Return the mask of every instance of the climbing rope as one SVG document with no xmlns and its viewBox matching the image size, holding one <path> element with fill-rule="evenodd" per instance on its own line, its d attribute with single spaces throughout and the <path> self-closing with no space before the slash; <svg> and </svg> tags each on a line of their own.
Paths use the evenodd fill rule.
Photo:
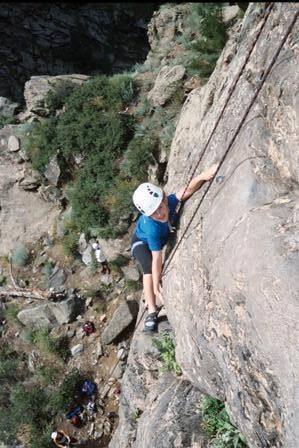
<svg viewBox="0 0 299 448">
<path fill-rule="evenodd" d="M 215 132 L 227 106 L 241 76 L 246 66 L 253 51 L 262 32 L 264 28 L 271 11 L 272 11 L 274 4 L 273 2 L 268 5 L 265 13 L 264 18 L 260 27 L 254 39 L 246 57 L 234 81 L 228 91 L 228 95 L 223 107 L 216 121 L 208 139 L 200 156 L 194 168 L 190 174 L 192 166 L 190 168 L 187 175 L 188 181 L 185 186 L 182 197 L 184 195 L 199 165 L 206 151 Z"/>
<path fill-rule="evenodd" d="M 196 215 L 213 182 L 226 157 L 242 127 L 244 122 L 265 82 L 282 48 L 294 26 L 299 15 L 299 11 L 297 11 L 294 16 L 285 34 L 268 67 L 261 77 L 261 81 L 246 110 L 243 117 L 240 122 L 235 133 L 230 142 L 227 149 L 224 154 L 219 163 L 219 165 L 215 173 L 214 177 L 210 183 L 202 196 L 183 233 L 166 264 L 163 268 L 162 276 L 166 275 L 166 269 L 170 264 L 173 258 Z"/>
</svg>

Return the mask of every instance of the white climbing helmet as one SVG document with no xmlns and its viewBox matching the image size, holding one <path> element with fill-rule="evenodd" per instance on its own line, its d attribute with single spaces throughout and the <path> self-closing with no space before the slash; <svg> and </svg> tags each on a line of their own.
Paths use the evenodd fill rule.
<svg viewBox="0 0 299 448">
<path fill-rule="evenodd" d="M 53 432 L 51 435 L 51 437 L 54 441 L 55 440 L 58 434 L 57 432 Z"/>
<path fill-rule="evenodd" d="M 139 211 L 144 215 L 149 216 L 154 213 L 161 203 L 163 199 L 163 190 L 159 187 L 147 182 L 139 185 L 135 191 L 133 195 L 133 200 L 134 204 Z"/>
</svg>

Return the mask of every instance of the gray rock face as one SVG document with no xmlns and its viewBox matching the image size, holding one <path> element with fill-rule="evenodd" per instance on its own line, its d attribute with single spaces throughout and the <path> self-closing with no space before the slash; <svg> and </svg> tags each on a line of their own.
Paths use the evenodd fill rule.
<svg viewBox="0 0 299 448">
<path fill-rule="evenodd" d="M 122 303 L 117 309 L 113 315 L 107 326 L 104 330 L 102 334 L 102 340 L 103 344 L 108 344 L 112 342 L 133 322 L 136 317 L 138 313 L 138 303 L 133 300 L 131 301 L 127 301 Z"/>
<path fill-rule="evenodd" d="M 190 382 L 174 376 L 170 371 L 159 376 L 158 370 L 161 365 L 157 348 L 153 344 L 153 338 L 143 333 L 143 323 L 141 322 L 134 335 L 130 348 L 127 367 L 121 382 L 121 390 L 119 414 L 120 420 L 117 428 L 110 443 L 108 448 L 164 448 L 183 447 L 187 448 L 206 447 L 207 443 L 202 433 L 201 424 L 201 418 L 197 411 L 197 407 L 202 397 L 201 393 L 192 386 Z M 159 322 L 159 333 L 169 329 L 168 322 Z M 139 418 L 134 418 L 137 410 L 140 414 Z M 140 310 L 139 321 L 143 310 Z"/>
<path fill-rule="evenodd" d="M 61 172 L 57 157 L 58 156 L 54 156 L 49 162 L 47 166 L 44 174 L 48 181 L 50 185 L 52 185 L 56 187 L 58 184 Z"/>
<path fill-rule="evenodd" d="M 181 65 L 177 65 L 172 67 L 164 66 L 160 71 L 155 81 L 154 87 L 148 94 L 148 99 L 154 107 L 162 106 L 169 100 L 173 93 L 177 90 L 179 83 L 182 79 L 185 73 L 185 68 Z"/>
<path fill-rule="evenodd" d="M 167 313 L 176 334 L 178 360 L 193 384 L 208 393 L 225 401 L 232 420 L 244 434 L 250 446 L 255 448 L 274 447 L 297 448 L 299 439 L 298 428 L 298 360 L 296 324 L 298 320 L 298 195 L 299 168 L 298 157 L 298 127 L 294 118 L 298 113 L 299 59 L 295 44 L 298 34 L 298 23 L 291 33 L 234 144 L 217 174 L 223 176 L 223 182 L 213 181 L 182 242 L 163 278 L 163 290 Z M 186 183 L 190 166 L 194 167 L 228 96 L 228 92 L 245 58 L 263 15 L 264 4 L 251 4 L 240 27 L 225 48 L 209 81 L 205 86 L 190 93 L 183 107 L 171 150 L 167 191 L 176 191 Z M 212 141 L 199 166 L 197 173 L 222 158 L 258 85 L 261 73 L 265 71 L 298 7 L 291 3 L 275 3 L 264 31 L 230 101 Z M 204 187 L 185 203 L 177 236 L 178 241 L 195 211 L 204 191 Z"/>
<path fill-rule="evenodd" d="M 128 69 L 135 63 L 144 59 L 148 49 L 146 34 L 146 26 L 156 5 L 147 4 L 145 9 L 142 5 L 116 3 L 112 5 L 99 3 L 73 4 L 69 3 L 32 3 L 3 3 L 0 12 L 0 26 L 2 30 L 0 56 L 2 63 L 0 71 L 0 95 L 19 101 L 23 101 L 23 84 L 33 75 L 56 75 L 68 73 L 81 73 L 85 74 L 104 73 L 115 73 Z"/>
<path fill-rule="evenodd" d="M 27 112 L 32 112 L 38 115 L 45 116 L 49 113 L 45 100 L 47 95 L 50 90 L 54 88 L 57 83 L 61 81 L 70 81 L 76 84 L 80 85 L 84 83 L 90 77 L 85 75 L 75 74 L 69 74 L 71 75 L 49 76 L 32 76 L 29 81 L 25 82 L 24 94 L 26 105 Z"/>
</svg>

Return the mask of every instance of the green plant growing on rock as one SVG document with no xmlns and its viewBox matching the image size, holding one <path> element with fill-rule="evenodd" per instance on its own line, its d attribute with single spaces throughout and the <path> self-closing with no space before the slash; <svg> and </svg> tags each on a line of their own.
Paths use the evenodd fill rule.
<svg viewBox="0 0 299 448">
<path fill-rule="evenodd" d="M 210 444 L 211 448 L 245 448 L 247 445 L 244 437 L 235 426 L 233 426 L 225 409 L 224 403 L 216 399 L 209 396 L 205 396 L 200 403 L 200 411 L 202 415 L 203 421 L 202 425 L 208 437 L 210 437 Z"/>
<path fill-rule="evenodd" d="M 183 61 L 186 66 L 189 75 L 199 74 L 205 79 L 211 75 L 221 52 L 227 40 L 227 35 L 226 26 L 223 22 L 222 17 L 222 9 L 223 3 L 196 3 L 192 5 L 186 28 L 183 34 L 178 40 L 188 52 L 183 57 Z"/>
<path fill-rule="evenodd" d="M 20 310 L 20 308 L 18 304 L 14 303 L 9 303 L 4 311 L 4 316 L 6 320 L 10 323 L 17 324 L 21 325 L 20 321 L 18 320 L 17 316 Z"/>
<path fill-rule="evenodd" d="M 142 410 L 138 408 L 137 408 L 133 410 L 131 414 L 131 420 L 135 423 L 136 423 L 138 419 L 141 415 L 142 414 Z"/>
<path fill-rule="evenodd" d="M 57 136 L 56 127 L 58 123 L 58 117 L 49 117 L 51 118 L 45 119 L 41 122 L 35 123 L 30 135 L 25 141 L 25 145 L 24 149 L 30 158 L 32 166 L 36 171 L 44 172 L 49 161 L 52 157 L 56 154 L 58 145 L 57 142 Z"/>
<path fill-rule="evenodd" d="M 167 333 L 165 332 L 158 338 L 153 339 L 153 343 L 155 347 L 159 350 L 162 363 L 161 373 L 168 371 L 173 371 L 177 375 L 181 375 L 182 371 L 176 359 L 175 354 L 175 347 L 172 337 Z"/>
<path fill-rule="evenodd" d="M 30 257 L 30 252 L 28 248 L 23 244 L 20 243 L 18 246 L 13 249 L 12 250 L 10 256 L 12 264 L 19 267 L 23 267 L 27 264 L 28 264 Z"/>
</svg>

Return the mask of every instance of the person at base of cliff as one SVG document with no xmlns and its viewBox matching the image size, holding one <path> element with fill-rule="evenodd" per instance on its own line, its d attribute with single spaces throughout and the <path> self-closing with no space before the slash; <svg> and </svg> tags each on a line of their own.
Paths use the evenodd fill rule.
<svg viewBox="0 0 299 448">
<path fill-rule="evenodd" d="M 92 248 L 95 250 L 95 254 L 96 260 L 101 264 L 102 270 L 101 268 L 101 273 L 106 274 L 106 273 L 110 274 L 110 268 L 108 264 L 107 260 L 100 246 L 97 242 L 96 242 L 92 244 Z"/>
<path fill-rule="evenodd" d="M 56 446 L 60 448 L 70 447 L 78 442 L 74 437 L 68 435 L 61 429 L 59 429 L 51 434 L 51 437 Z"/>
<path fill-rule="evenodd" d="M 152 333 L 157 331 L 157 320 L 158 314 L 157 301 L 163 303 L 161 292 L 162 252 L 162 248 L 167 242 L 171 231 L 171 227 L 175 224 L 177 217 L 176 209 L 179 203 L 188 199 L 196 191 L 202 186 L 204 182 L 212 179 L 217 171 L 219 164 L 215 164 L 191 180 L 187 186 L 180 189 L 177 193 L 173 193 L 167 196 L 160 187 L 147 182 L 140 184 L 133 194 L 133 201 L 135 206 L 142 215 L 138 218 L 135 229 L 132 236 L 131 247 L 131 254 L 137 261 L 141 267 L 143 272 L 143 289 L 148 312 L 144 325 L 144 331 Z"/>
</svg>

